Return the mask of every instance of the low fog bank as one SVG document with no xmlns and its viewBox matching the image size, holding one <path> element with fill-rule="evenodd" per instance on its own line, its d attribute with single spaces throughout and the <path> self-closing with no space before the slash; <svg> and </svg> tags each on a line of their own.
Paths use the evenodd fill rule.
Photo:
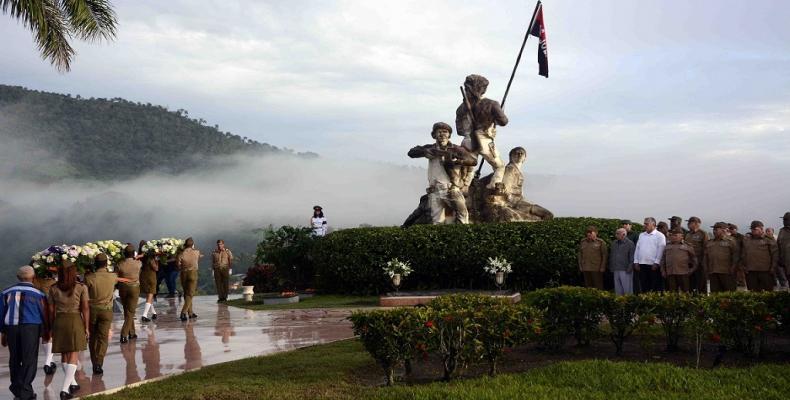
<svg viewBox="0 0 790 400">
<path fill-rule="evenodd" d="M 261 158 L 239 157 L 212 170 L 187 173 L 178 176 L 150 174 L 134 179 L 109 183 L 71 181 L 43 184 L 0 176 L 0 238 L 6 250 L 0 253 L 3 272 L 0 283 L 13 281 L 12 269 L 28 261 L 34 252 L 53 244 L 113 239 L 130 242 L 166 236 L 195 237 L 199 248 L 209 250 L 217 238 L 224 238 L 237 254 L 253 252 L 260 236 L 256 229 L 274 225 L 307 225 L 314 204 L 322 205 L 332 228 L 356 227 L 362 224 L 381 225 L 399 225 L 414 208 L 425 191 L 425 169 L 367 162 L 268 156 Z M 525 190 L 527 198 L 552 210 L 556 216 L 589 216 L 640 219 L 648 215 L 664 220 L 673 215 L 702 217 L 706 227 L 718 220 L 736 222 L 744 230 L 751 219 L 761 219 L 769 226 L 779 227 L 781 214 L 790 208 L 790 187 L 782 179 L 787 170 L 778 164 L 719 163 L 711 160 L 691 173 L 681 165 L 629 164 L 611 166 L 577 176 L 556 176 L 531 174 L 527 162 Z"/>
</svg>

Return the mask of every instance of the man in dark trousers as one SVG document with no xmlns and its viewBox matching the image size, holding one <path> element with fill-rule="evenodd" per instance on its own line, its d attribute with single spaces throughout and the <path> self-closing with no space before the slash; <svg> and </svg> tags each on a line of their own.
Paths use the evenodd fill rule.
<svg viewBox="0 0 790 400">
<path fill-rule="evenodd" d="M 34 287 L 32 283 L 35 275 L 33 267 L 24 266 L 18 269 L 17 276 L 20 282 L 4 290 L 1 295 L 2 299 L 0 303 L 0 329 L 2 346 L 10 348 L 9 367 L 11 384 L 9 388 L 16 398 L 26 400 L 35 399 L 36 395 L 31 386 L 36 374 L 39 342 L 41 338 L 48 340 L 49 333 L 46 324 L 47 319 L 45 303 L 46 297 L 44 293 Z"/>
</svg>

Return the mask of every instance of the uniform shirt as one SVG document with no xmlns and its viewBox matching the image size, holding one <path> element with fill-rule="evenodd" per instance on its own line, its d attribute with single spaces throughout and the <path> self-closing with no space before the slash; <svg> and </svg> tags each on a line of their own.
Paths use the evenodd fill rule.
<svg viewBox="0 0 790 400">
<path fill-rule="evenodd" d="M 666 273 L 668 275 L 688 275 L 690 271 L 695 269 L 697 265 L 697 259 L 693 247 L 685 243 L 681 242 L 682 243 L 673 243 L 667 244 L 660 264 L 662 272 Z"/>
<path fill-rule="evenodd" d="M 601 239 L 597 238 L 593 240 L 589 240 L 586 238 L 580 242 L 578 254 L 578 261 L 581 271 L 592 272 L 601 272 L 605 269 L 607 262 L 607 256 L 608 252 L 606 243 Z"/>
<path fill-rule="evenodd" d="M 7 326 L 16 326 L 22 324 L 43 324 L 45 320 L 44 304 L 46 300 L 46 296 L 44 292 L 35 288 L 32 283 L 24 282 L 20 282 L 2 291 L 1 295 L 3 300 L 0 303 L 0 331 L 5 332 Z"/>
<path fill-rule="evenodd" d="M 779 230 L 777 239 L 777 243 L 779 252 L 779 265 L 788 270 L 790 270 L 790 228 L 784 227 Z"/>
<path fill-rule="evenodd" d="M 114 290 L 118 275 L 103 268 L 93 273 L 87 274 L 85 276 L 85 283 L 88 289 L 89 303 L 96 306 L 108 306 L 112 304 Z"/>
<path fill-rule="evenodd" d="M 774 271 L 778 264 L 778 249 L 776 241 L 767 237 L 755 238 L 750 234 L 746 234 L 743 240 L 741 255 L 741 264 L 745 271 L 762 272 Z"/>
<path fill-rule="evenodd" d="M 89 298 L 86 286 L 80 283 L 76 283 L 71 294 L 60 290 L 57 285 L 51 287 L 49 291 L 47 299 L 50 304 L 54 304 L 56 313 L 76 313 L 80 312 L 80 306 L 84 299 L 86 302 Z"/>
<path fill-rule="evenodd" d="M 661 260 L 666 244 L 666 239 L 664 235 L 656 229 L 649 233 L 643 231 L 640 235 L 636 245 L 634 257 L 634 263 L 646 265 L 660 264 Z"/>
<path fill-rule="evenodd" d="M 311 217 L 311 225 L 313 230 L 313 234 L 317 236 L 325 236 L 326 232 L 326 228 L 327 222 L 325 217 Z"/>
<path fill-rule="evenodd" d="M 129 279 L 132 283 L 139 282 L 140 271 L 142 267 L 142 262 L 138 260 L 131 258 L 127 258 L 119 262 L 118 267 L 118 277 L 123 278 Z"/>
<path fill-rule="evenodd" d="M 232 261 L 233 256 L 231 251 L 226 247 L 223 251 L 215 250 L 212 253 L 212 268 L 228 268 Z"/>
<path fill-rule="evenodd" d="M 704 255 L 705 244 L 707 243 L 708 237 L 707 233 L 702 230 L 698 230 L 694 232 L 689 231 L 684 237 L 684 242 L 693 247 L 695 254 L 699 262 L 703 259 Z"/>
<path fill-rule="evenodd" d="M 704 269 L 707 274 L 717 273 L 722 274 L 732 274 L 732 267 L 738 265 L 738 247 L 737 243 L 734 239 L 727 237 L 720 239 L 714 238 L 706 242 L 705 252 L 703 260 Z"/>
<path fill-rule="evenodd" d="M 199 251 L 193 248 L 186 248 L 178 255 L 177 260 L 178 265 L 180 269 L 185 271 L 196 270 L 198 269 L 198 264 L 200 255 Z"/>
<path fill-rule="evenodd" d="M 626 271 L 632 264 L 635 249 L 635 245 L 629 238 L 625 238 L 622 240 L 616 240 L 612 242 L 609 258 L 609 271 Z"/>
</svg>

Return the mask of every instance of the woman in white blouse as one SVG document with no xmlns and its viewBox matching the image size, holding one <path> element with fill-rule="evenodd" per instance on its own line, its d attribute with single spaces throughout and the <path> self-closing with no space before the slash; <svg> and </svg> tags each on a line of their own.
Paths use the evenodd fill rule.
<svg viewBox="0 0 790 400">
<path fill-rule="evenodd" d="M 313 207 L 314 213 L 310 221 L 310 225 L 312 228 L 314 236 L 322 236 L 326 235 L 327 231 L 327 221 L 322 211 L 322 207 L 316 205 Z"/>
</svg>

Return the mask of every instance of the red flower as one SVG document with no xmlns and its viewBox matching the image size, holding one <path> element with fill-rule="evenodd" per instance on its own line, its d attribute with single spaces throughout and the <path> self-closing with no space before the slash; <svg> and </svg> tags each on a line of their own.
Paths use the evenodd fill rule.
<svg viewBox="0 0 790 400">
<path fill-rule="evenodd" d="M 767 314 L 764 318 L 764 320 L 769 322 L 774 320 L 774 318 L 771 314 Z"/>
<path fill-rule="evenodd" d="M 453 320 L 453 316 L 451 315 L 447 315 L 443 317 L 443 320 L 446 322 L 451 322 Z"/>
<path fill-rule="evenodd" d="M 432 328 L 434 326 L 434 322 L 431 320 L 427 321 L 424 325 L 428 328 Z"/>
<path fill-rule="evenodd" d="M 719 343 L 721 340 L 721 338 L 719 334 L 714 333 L 710 335 L 710 340 L 715 343 Z"/>
</svg>

